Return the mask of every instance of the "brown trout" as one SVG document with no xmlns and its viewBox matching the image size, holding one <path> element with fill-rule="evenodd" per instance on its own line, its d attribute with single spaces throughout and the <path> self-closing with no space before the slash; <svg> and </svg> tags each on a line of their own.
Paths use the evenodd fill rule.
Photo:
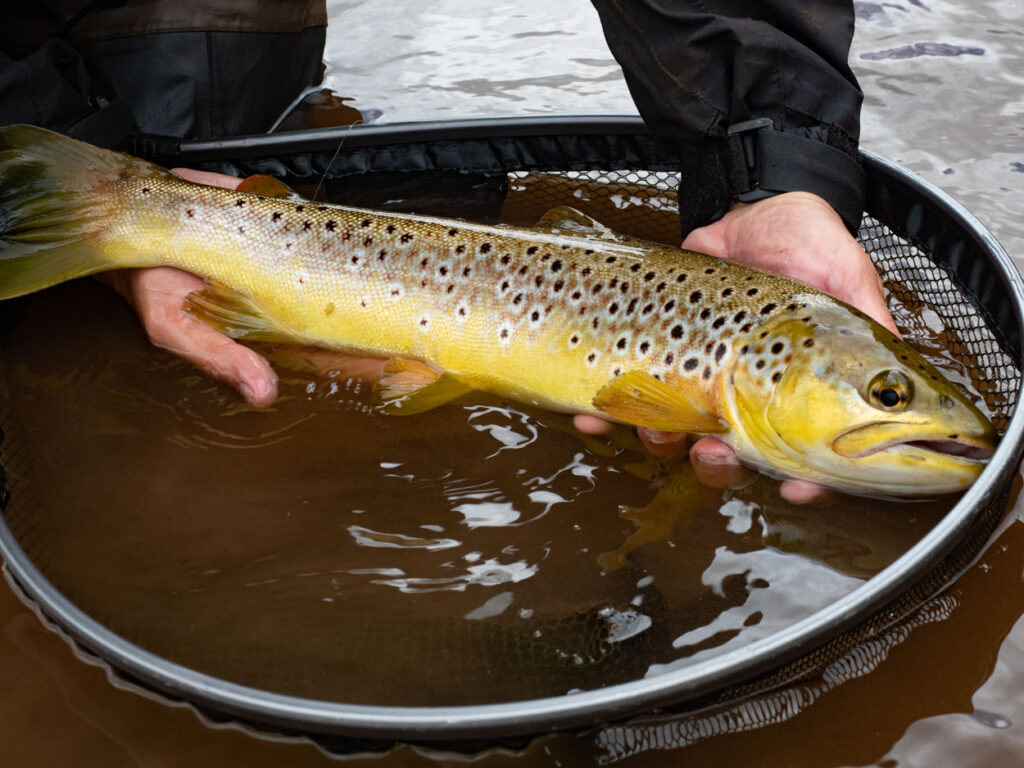
<svg viewBox="0 0 1024 768">
<path fill-rule="evenodd" d="M 382 408 L 394 413 L 418 413 L 476 388 L 558 411 L 595 414 L 621 423 L 720 437 L 748 464 L 776 475 L 801 478 L 848 491 L 884 495 L 925 495 L 962 490 L 979 475 L 998 438 L 987 418 L 915 350 L 857 310 L 799 283 L 700 254 L 615 235 L 578 211 L 557 208 L 532 229 L 481 225 L 459 220 L 371 211 L 298 199 L 274 180 L 252 181 L 233 191 L 190 183 L 146 161 L 81 143 L 32 126 L 0 128 L 0 298 L 18 296 L 71 278 L 113 268 L 171 266 L 202 276 L 209 287 L 189 300 L 189 311 L 236 338 L 292 342 L 390 358 L 379 387 Z"/>
</svg>

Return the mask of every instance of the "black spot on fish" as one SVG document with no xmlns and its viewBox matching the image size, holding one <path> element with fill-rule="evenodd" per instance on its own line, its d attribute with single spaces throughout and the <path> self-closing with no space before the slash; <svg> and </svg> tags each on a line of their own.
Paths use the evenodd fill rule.
<svg viewBox="0 0 1024 768">
<path fill-rule="evenodd" d="M 603 288 L 603 284 L 599 283 L 598 283 L 594 285 L 592 289 L 592 293 L 595 294 L 599 293 Z"/>
<path fill-rule="evenodd" d="M 695 291 L 690 294 L 689 299 L 690 303 L 699 303 L 702 299 L 702 295 L 701 291 Z"/>
<path fill-rule="evenodd" d="M 245 231 L 245 230 L 244 226 L 239 226 L 237 231 L 238 231 L 239 234 L 243 234 Z"/>
<path fill-rule="evenodd" d="M 386 232 L 389 234 L 393 234 L 396 230 L 396 226 L 393 224 L 388 224 L 386 228 Z"/>
<path fill-rule="evenodd" d="M 442 276 L 446 276 L 448 273 L 448 267 L 444 265 L 441 265 L 438 269 L 439 274 Z"/>
<path fill-rule="evenodd" d="M 771 352 L 776 355 L 780 354 L 784 348 L 784 344 L 781 342 L 775 342 L 771 347 Z"/>
<path fill-rule="evenodd" d="M 592 352 L 587 356 L 587 361 L 589 362 L 593 362 L 596 358 L 596 354 Z"/>
<path fill-rule="evenodd" d="M 460 244 L 454 249 L 456 254 L 461 254 L 465 252 L 466 248 L 465 244 Z"/>
<path fill-rule="evenodd" d="M 185 212 L 188 218 L 193 218 L 194 216 L 194 209 L 189 209 Z"/>
<path fill-rule="evenodd" d="M 695 357 L 691 357 L 686 360 L 683 364 L 684 369 L 688 371 L 695 370 L 699 365 L 699 359 Z"/>
<path fill-rule="evenodd" d="M 672 352 L 668 352 L 665 357 L 665 361 L 664 361 L 666 365 L 671 365 L 674 361 L 674 355 Z"/>
<path fill-rule="evenodd" d="M 604 261 L 608 264 L 612 264 L 616 262 L 617 261 L 617 257 L 613 255 L 612 256 L 608 256 Z"/>
<path fill-rule="evenodd" d="M 579 343 L 579 336 L 574 334 L 571 338 L 570 341 L 571 344 L 575 345 Z"/>
<path fill-rule="evenodd" d="M 303 226 L 304 230 L 310 230 L 312 226 L 312 222 L 308 221 L 303 221 Z"/>
<path fill-rule="evenodd" d="M 777 384 L 781 379 L 782 377 L 782 373 L 780 372 L 775 372 L 772 376 L 771 378 L 773 382 Z"/>
<path fill-rule="evenodd" d="M 720 363 L 726 352 L 727 348 L 725 344 L 721 343 L 717 348 L 715 352 L 715 357 L 716 363 Z"/>
<path fill-rule="evenodd" d="M 527 248 L 527 254 L 530 255 L 534 255 L 538 252 L 539 248 L 539 247 L 534 245 Z"/>
<path fill-rule="evenodd" d="M 295 211 L 300 213 L 304 211 L 304 206 L 302 205 L 298 205 L 295 207 Z"/>
<path fill-rule="evenodd" d="M 635 263 L 630 266 L 630 270 L 634 272 L 638 272 L 641 268 L 641 264 L 639 263 Z"/>
<path fill-rule="evenodd" d="M 656 292 L 660 293 L 666 289 L 666 283 L 663 282 L 658 284 L 656 288 Z"/>
<path fill-rule="evenodd" d="M 459 230 L 454 228 L 453 228 L 448 231 L 448 235 L 452 237 L 454 237 L 458 235 Z"/>
<path fill-rule="evenodd" d="M 149 194 L 151 190 L 147 187 L 145 187 L 141 189 L 141 193 L 144 194 Z M 241 204 L 245 201 L 239 201 L 240 202 L 235 204 Z"/>
<path fill-rule="evenodd" d="M 539 320 L 540 315 L 539 311 L 535 310 L 530 315 L 531 320 L 535 322 Z"/>
<path fill-rule="evenodd" d="M 242 207 L 244 206 L 246 201 L 244 199 L 240 199 L 236 201 L 235 206 L 238 207 Z"/>
<path fill-rule="evenodd" d="M 758 292 L 758 288 L 754 287 L 747 290 L 747 295 L 753 297 L 751 296 L 755 296 Z"/>
<path fill-rule="evenodd" d="M 710 275 L 714 273 L 716 271 L 715 268 L 706 268 L 704 271 L 705 274 Z"/>
<path fill-rule="evenodd" d="M 616 347 L 621 350 L 625 349 L 627 345 L 627 340 L 625 337 L 621 337 L 616 343 Z"/>
<path fill-rule="evenodd" d="M 627 307 L 626 312 L 627 315 L 633 313 L 638 303 L 638 299 L 634 297 L 630 301 Z"/>
<path fill-rule="evenodd" d="M 787 305 L 786 309 L 791 312 L 795 311 L 798 307 L 798 305 L 794 303 L 789 303 L 791 304 Z"/>
<path fill-rule="evenodd" d="M 721 293 L 721 297 L 725 298 L 729 297 L 733 292 L 733 288 L 725 288 Z"/>
<path fill-rule="evenodd" d="M 756 362 L 755 366 L 758 370 L 763 369 L 765 365 L 765 360 L 761 359 Z"/>
<path fill-rule="evenodd" d="M 522 302 L 523 298 L 523 294 L 519 293 L 514 297 L 513 302 L 513 303 L 517 305 Z"/>
<path fill-rule="evenodd" d="M 518 270 L 518 274 L 523 275 L 525 275 L 528 271 L 528 265 L 524 265 Z"/>
<path fill-rule="evenodd" d="M 446 292 L 450 294 L 454 292 L 455 286 L 454 284 L 449 284 L 446 289 Z"/>
<path fill-rule="evenodd" d="M 485 254 L 491 251 L 492 245 L 487 242 L 481 244 L 479 249 L 480 253 Z"/>
<path fill-rule="evenodd" d="M 616 367 L 613 371 L 613 375 L 616 376 L 620 376 L 622 372 L 622 368 Z"/>
<path fill-rule="evenodd" d="M 537 287 L 541 287 L 543 284 L 543 278 L 541 275 L 537 275 L 534 282 Z"/>
<path fill-rule="evenodd" d="M 581 271 L 581 275 L 585 277 L 590 275 L 592 273 L 592 269 L 589 267 L 584 267 Z"/>
<path fill-rule="evenodd" d="M 619 304 L 613 301 L 608 308 L 609 314 L 615 315 L 619 308 Z"/>
<path fill-rule="evenodd" d="M 471 268 L 469 267 L 465 267 L 462 272 L 463 277 L 468 277 L 471 273 Z"/>
<path fill-rule="evenodd" d="M 594 250 L 592 249 L 587 249 L 584 251 L 585 255 L 592 255 L 594 252 Z"/>
<path fill-rule="evenodd" d="M 704 351 L 705 355 L 709 355 L 714 347 L 715 343 L 713 340 L 705 345 Z"/>
<path fill-rule="evenodd" d="M 612 277 L 608 284 L 609 289 L 610 288 L 614 288 L 617 286 L 618 282 L 618 278 L 614 277 Z"/>
<path fill-rule="evenodd" d="M 648 314 L 652 312 L 654 308 L 654 305 L 649 303 L 649 304 L 645 305 L 643 309 L 642 310 L 642 314 Z"/>
<path fill-rule="evenodd" d="M 385 260 L 387 255 L 387 251 L 385 250 L 381 250 L 378 255 L 378 259 L 379 261 L 383 261 Z"/>
<path fill-rule="evenodd" d="M 649 351 L 650 345 L 648 341 L 643 341 L 639 346 L 641 353 L 645 354 Z"/>
<path fill-rule="evenodd" d="M 366 219 L 361 222 L 361 227 L 365 228 L 370 226 L 372 222 L 372 220 L 370 219 Z M 321 207 L 317 210 L 324 210 L 327 208 L 323 207 Z"/>
<path fill-rule="evenodd" d="M 320 205 L 322 206 L 318 206 L 317 210 L 320 211 L 326 211 L 329 207 L 325 205 Z M 370 224 L 364 224 L 364 226 L 368 226 Z"/>
<path fill-rule="evenodd" d="M 553 285 L 553 289 L 557 292 L 561 291 L 564 286 L 564 280 L 557 280 Z"/>
<path fill-rule="evenodd" d="M 332 232 L 335 231 L 337 225 L 334 220 L 330 220 L 325 223 L 325 229 Z M 370 242 L 372 243 L 372 239 Z"/>
<path fill-rule="evenodd" d="M 777 305 L 773 303 L 769 303 L 764 306 L 760 311 L 760 315 L 765 315 L 769 314 L 776 309 Z"/>
<path fill-rule="evenodd" d="M 742 311 L 737 312 L 733 319 L 733 323 L 741 323 L 745 319 L 746 315 L 746 311 L 740 310 Z"/>
<path fill-rule="evenodd" d="M 702 378 L 706 380 L 710 379 L 712 373 L 711 368 L 708 366 L 704 368 L 702 374 Z"/>
<path fill-rule="evenodd" d="M 674 309 L 675 305 L 675 300 L 670 300 L 664 304 L 664 308 L 663 308 L 665 312 L 670 312 Z"/>
<path fill-rule="evenodd" d="M 273 212 L 272 215 L 272 221 L 276 221 L 280 219 L 282 217 L 282 213 L 280 212 Z"/>
<path fill-rule="evenodd" d="M 500 332 L 500 337 L 503 339 L 508 338 L 509 334 L 509 333 L 508 329 L 504 328 L 502 328 Z"/>
<path fill-rule="evenodd" d="M 652 271 L 653 272 L 647 272 L 644 276 L 644 280 L 646 281 L 650 281 L 654 279 L 656 275 L 656 273 Z"/>
<path fill-rule="evenodd" d="M 371 247 L 374 241 L 372 237 L 368 237 L 364 239 L 363 243 L 364 247 Z"/>
<path fill-rule="evenodd" d="M 466 315 L 466 311 L 464 307 L 460 307 L 458 310 L 458 314 L 461 316 L 465 316 Z"/>
<path fill-rule="evenodd" d="M 742 333 L 746 333 L 750 331 L 752 324 L 748 322 L 741 326 L 740 330 Z"/>
<path fill-rule="evenodd" d="M 678 324 L 672 328 L 670 333 L 672 338 L 677 339 L 682 339 L 684 331 L 682 325 Z"/>
<path fill-rule="evenodd" d="M 510 262 L 511 258 L 510 254 L 506 253 L 501 257 L 500 261 L 502 265 L 508 265 Z"/>
<path fill-rule="evenodd" d="M 745 355 L 748 353 L 749 349 L 749 345 L 745 345 L 740 349 L 741 354 Z"/>
<path fill-rule="evenodd" d="M 390 291 L 390 295 L 394 297 L 400 296 L 402 290 L 397 288 Z"/>
<path fill-rule="evenodd" d="M 351 263 L 355 265 L 359 264 L 359 257 L 355 255 L 354 254 L 351 258 Z"/>
<path fill-rule="evenodd" d="M 410 233 L 404 233 L 399 237 L 400 243 L 405 244 L 409 242 L 413 239 L 413 235 Z"/>
<path fill-rule="evenodd" d="M 594 329 L 597 329 L 599 326 L 599 319 L 598 317 L 594 317 L 591 324 Z"/>
<path fill-rule="evenodd" d="M 807 348 L 813 347 L 814 345 L 814 340 L 809 338 L 803 341 L 803 346 Z M 902 359 L 906 359 L 905 355 Z"/>
<path fill-rule="evenodd" d="M 577 290 L 578 291 L 574 291 L 571 295 L 572 300 L 579 300 L 582 296 L 581 292 Z"/>
<path fill-rule="evenodd" d="M 501 287 L 500 288 L 502 292 L 507 291 L 510 286 L 509 282 L 506 280 L 501 283 Z"/>
<path fill-rule="evenodd" d="M 682 283 L 686 281 L 687 279 L 687 274 L 685 273 L 680 273 L 676 278 L 676 282 L 678 283 Z"/>
<path fill-rule="evenodd" d="M 425 257 L 425 258 L 421 260 L 420 265 L 421 268 L 426 268 L 429 262 L 429 257 Z"/>
<path fill-rule="evenodd" d="M 556 272 L 560 271 L 562 267 L 562 261 L 556 259 L 551 265 L 551 271 Z"/>
<path fill-rule="evenodd" d="M 426 327 L 428 324 L 428 320 L 424 318 L 425 319 L 421 319 L 419 323 L 421 327 Z"/>
<path fill-rule="evenodd" d="M 707 320 L 711 316 L 712 312 L 710 308 L 706 307 L 701 310 L 699 317 L 703 320 Z"/>
<path fill-rule="evenodd" d="M 717 330 L 723 326 L 726 322 L 726 318 L 721 316 L 717 318 L 712 324 L 712 328 Z"/>
</svg>

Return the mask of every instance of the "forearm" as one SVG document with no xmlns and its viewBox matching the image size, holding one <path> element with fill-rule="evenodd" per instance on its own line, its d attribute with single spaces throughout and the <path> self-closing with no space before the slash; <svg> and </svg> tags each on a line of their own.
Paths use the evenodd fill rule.
<svg viewBox="0 0 1024 768">
<path fill-rule="evenodd" d="M 853 3 L 829 0 L 732 2 L 720 0 L 592 0 L 600 14 L 610 48 L 621 65 L 639 111 L 656 136 L 679 147 L 684 184 L 693 194 L 681 195 L 681 216 L 684 232 L 715 219 L 739 198 L 749 200 L 777 192 L 808 191 L 823 197 L 840 213 L 849 229 L 856 229 L 863 205 L 863 173 L 857 160 L 861 91 L 846 61 L 853 32 Z M 775 128 L 730 136 L 729 128 L 759 118 L 769 119 Z M 749 165 L 751 148 L 757 165 Z"/>
</svg>

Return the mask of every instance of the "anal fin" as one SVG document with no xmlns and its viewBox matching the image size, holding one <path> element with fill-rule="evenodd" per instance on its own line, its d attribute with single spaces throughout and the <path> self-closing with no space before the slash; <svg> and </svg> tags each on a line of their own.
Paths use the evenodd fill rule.
<svg viewBox="0 0 1024 768">
<path fill-rule="evenodd" d="M 727 431 L 727 427 L 713 414 L 696 406 L 678 390 L 642 371 L 631 371 L 613 379 L 594 396 L 593 405 L 612 419 L 629 424 L 672 432 L 701 433 L 719 433 Z"/>
<path fill-rule="evenodd" d="M 459 397 L 473 388 L 453 377 L 439 372 L 425 363 L 418 360 L 402 358 L 392 358 L 387 363 L 377 385 L 376 397 L 378 410 L 392 415 L 411 415 L 429 410 Z"/>
<path fill-rule="evenodd" d="M 268 317 L 248 298 L 219 283 L 209 283 L 204 290 L 188 295 L 183 308 L 188 314 L 233 338 L 253 341 L 294 342 L 298 340 L 293 332 Z"/>
</svg>

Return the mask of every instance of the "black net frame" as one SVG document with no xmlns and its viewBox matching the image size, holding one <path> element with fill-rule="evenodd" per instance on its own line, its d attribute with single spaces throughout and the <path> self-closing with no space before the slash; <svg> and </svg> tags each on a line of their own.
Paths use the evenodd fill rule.
<svg viewBox="0 0 1024 768">
<path fill-rule="evenodd" d="M 240 686 L 183 668 L 127 643 L 92 620 L 52 587 L 5 525 L 0 527 L 0 550 L 11 582 L 83 651 L 103 661 L 125 679 L 176 700 L 185 700 L 215 719 L 231 719 L 283 732 L 311 735 L 340 752 L 383 747 L 396 740 L 452 745 L 468 749 L 549 730 L 613 721 L 656 708 L 697 713 L 691 723 L 708 722 L 704 711 L 726 720 L 750 701 L 771 702 L 797 684 L 828 677 L 829 670 L 882 634 L 896 637 L 935 606 L 935 596 L 973 560 L 1000 518 L 1020 459 L 1024 417 L 1015 409 L 1021 382 L 1021 335 L 1024 324 L 1024 287 L 1015 267 L 1000 246 L 969 213 L 937 189 L 881 157 L 862 152 L 869 181 L 867 209 L 858 237 L 899 302 L 924 302 L 950 330 L 950 351 L 964 364 L 1004 438 L 987 471 L 937 527 L 895 563 L 836 604 L 751 647 L 673 673 L 573 695 L 504 704 L 454 708 L 358 706 L 293 698 Z M 673 200 L 687 184 L 679 179 L 676 152 L 655 142 L 637 118 L 584 118 L 566 117 L 364 126 L 171 145 L 140 142 L 131 150 L 168 166 L 196 167 L 242 176 L 263 173 L 280 178 L 306 195 L 356 205 L 401 209 L 401 185 L 436 187 L 447 205 L 452 188 L 461 190 L 462 216 L 483 220 L 534 215 L 534 210 L 510 213 L 502 206 L 519 184 L 542 185 L 548 175 L 586 190 L 587 205 L 556 190 L 540 207 L 563 203 L 587 209 L 617 194 L 639 200 L 615 226 L 623 232 L 678 243 Z M 19 459 L 9 437 L 0 456 L 9 467 Z M 0 488 L 0 503 L 6 506 L 7 488 Z"/>
</svg>

